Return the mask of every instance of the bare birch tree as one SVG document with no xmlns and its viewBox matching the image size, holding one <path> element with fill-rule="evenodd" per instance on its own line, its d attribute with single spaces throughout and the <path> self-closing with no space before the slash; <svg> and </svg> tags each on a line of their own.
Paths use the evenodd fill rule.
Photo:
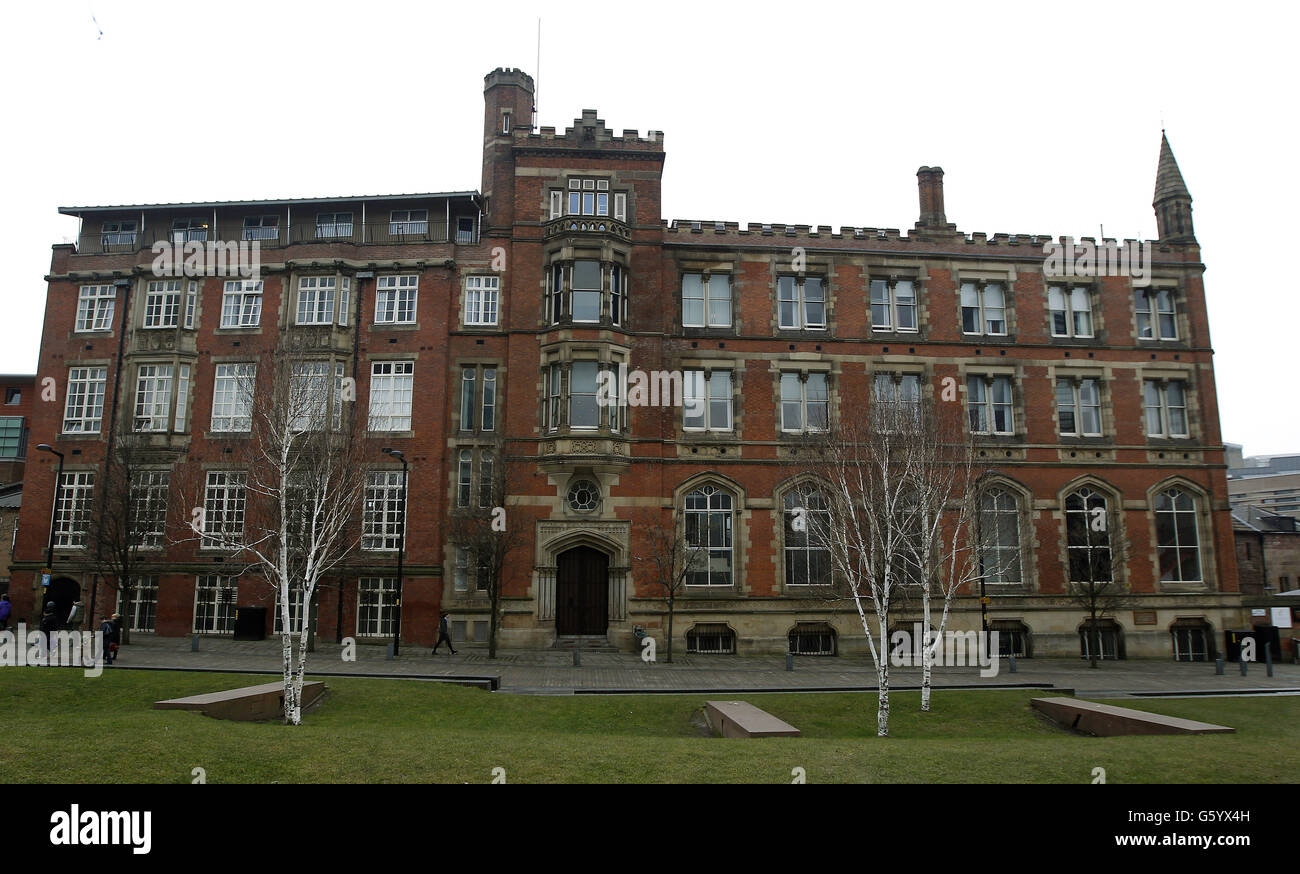
<svg viewBox="0 0 1300 874">
<path fill-rule="evenodd" d="M 237 383 L 236 418 L 246 421 L 249 434 L 230 466 L 238 471 L 244 486 L 233 494 L 243 496 L 242 525 L 232 506 L 231 490 L 218 499 L 198 499 L 197 488 L 190 489 L 195 509 L 190 525 L 205 547 L 222 550 L 251 570 L 257 570 L 272 584 L 277 596 L 282 652 L 285 723 L 301 724 L 302 687 L 308 649 L 311 604 L 319 581 L 348 558 L 360 541 L 360 515 L 371 448 L 363 420 L 353 409 L 354 392 L 336 362 L 264 355 L 254 368 L 245 368 Z"/>
<path fill-rule="evenodd" d="M 449 515 L 447 532 L 448 542 L 467 552 L 467 571 L 476 574 L 478 589 L 486 593 L 490 611 L 488 645 L 488 658 L 496 658 L 499 629 L 503 620 L 505 572 L 510 556 L 528 541 L 528 531 L 521 518 L 510 518 L 506 505 L 520 463 L 507 456 L 505 439 L 498 439 L 490 445 L 478 445 L 479 471 L 476 495 L 473 488 L 463 503 L 459 494 L 455 503 L 466 505 L 454 507 Z"/>
<path fill-rule="evenodd" d="M 91 548 L 92 564 L 100 574 L 113 580 L 113 586 L 121 596 L 122 644 L 129 644 L 139 564 L 153 550 L 160 550 L 164 544 L 169 501 L 170 465 L 175 455 L 164 452 L 153 452 L 138 434 L 118 434 L 105 461 L 97 509 L 89 521 L 87 541 Z"/>
<path fill-rule="evenodd" d="M 826 484 L 826 511 L 804 516 L 809 540 L 828 552 L 834 575 L 843 586 L 859 617 L 876 670 L 878 686 L 877 735 L 888 736 L 890 707 L 888 636 L 895 597 L 909 578 L 916 578 L 915 547 L 908 544 L 905 529 L 913 486 L 908 440 L 913 429 L 896 404 L 871 404 L 864 414 L 832 422 L 826 432 L 810 434 L 798 450 L 802 469 Z"/>
<path fill-rule="evenodd" d="M 1085 632 L 1090 668 L 1096 669 L 1102 652 L 1102 635 L 1100 623 L 1130 603 L 1130 591 L 1126 582 L 1115 578 L 1115 550 L 1119 549 L 1122 555 L 1127 553 L 1128 543 L 1116 537 L 1107 497 L 1089 487 L 1084 487 L 1067 496 L 1065 503 L 1069 579 L 1067 583 L 1069 598 L 1086 613 L 1088 618 Z"/>
<path fill-rule="evenodd" d="M 691 572 L 707 562 L 707 550 L 692 546 L 684 529 L 670 517 L 666 525 L 661 514 L 650 512 L 642 518 L 643 527 L 639 533 L 643 539 L 643 554 L 635 557 L 648 569 L 652 581 L 667 607 L 666 650 L 666 663 L 672 663 L 673 651 L 675 607 L 676 599 L 684 590 Z"/>
</svg>

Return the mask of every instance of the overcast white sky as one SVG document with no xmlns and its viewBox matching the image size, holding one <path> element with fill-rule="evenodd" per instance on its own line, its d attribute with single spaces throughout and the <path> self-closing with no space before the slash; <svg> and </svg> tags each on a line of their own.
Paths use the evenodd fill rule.
<svg viewBox="0 0 1300 874">
<path fill-rule="evenodd" d="M 443 4 L 371 2 L 67 2 L 5 4 L 0 46 L 5 128 L 0 238 L 10 273 L 0 332 L 0 372 L 34 372 L 38 352 L 51 244 L 74 238 L 77 220 L 57 215 L 57 206 L 318 196 L 479 189 L 483 76 L 497 65 L 537 71 L 537 17 L 542 17 L 539 124 L 564 128 L 585 108 L 596 108 L 610 128 L 665 131 L 664 216 L 678 218 L 910 228 L 918 214 L 915 171 L 921 164 L 944 167 L 947 217 L 965 231 L 1062 235 L 1154 238 L 1153 191 L 1162 119 L 1194 201 L 1194 219 L 1203 254 L 1224 437 L 1252 454 L 1300 452 L 1300 399 L 1291 383 L 1300 327 L 1300 301 L 1290 248 L 1297 222 L 1295 4 L 1125 2 L 1077 4 L 900 3 L 735 3 L 543 3 Z"/>
</svg>

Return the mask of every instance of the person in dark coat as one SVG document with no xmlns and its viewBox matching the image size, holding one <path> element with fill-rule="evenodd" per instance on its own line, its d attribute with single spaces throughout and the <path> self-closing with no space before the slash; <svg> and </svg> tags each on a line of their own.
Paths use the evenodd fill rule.
<svg viewBox="0 0 1300 874">
<path fill-rule="evenodd" d="M 53 643 L 52 634 L 60 629 L 60 623 L 57 615 L 55 602 L 49 601 L 45 606 L 39 625 L 39 633 L 44 637 L 47 652 L 51 651 Z"/>
<path fill-rule="evenodd" d="M 118 646 L 113 640 L 114 632 L 114 626 L 111 618 L 106 616 L 102 618 L 100 630 L 103 640 L 103 648 L 104 662 L 107 666 L 113 664 Z"/>
<path fill-rule="evenodd" d="M 449 614 L 443 610 L 440 614 L 440 622 L 438 628 L 439 634 L 437 642 L 432 650 L 435 655 L 439 646 L 445 641 L 453 655 L 457 653 L 452 646 L 452 641 L 450 631 Z"/>
<path fill-rule="evenodd" d="M 9 618 L 11 615 L 12 608 L 8 594 L 0 595 L 0 631 L 6 630 L 8 625 Z"/>
</svg>

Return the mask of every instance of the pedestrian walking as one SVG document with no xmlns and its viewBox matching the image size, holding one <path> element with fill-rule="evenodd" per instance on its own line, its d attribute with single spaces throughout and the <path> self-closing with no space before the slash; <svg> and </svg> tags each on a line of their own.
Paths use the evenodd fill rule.
<svg viewBox="0 0 1300 874">
<path fill-rule="evenodd" d="M 104 661 L 106 665 L 112 665 L 114 661 L 118 647 L 117 643 L 113 642 L 115 631 L 112 619 L 108 616 L 104 616 L 101 622 L 100 631 L 102 639 Z"/>
<path fill-rule="evenodd" d="M 0 631 L 6 630 L 12 609 L 8 594 L 0 595 Z"/>
<path fill-rule="evenodd" d="M 433 650 L 433 654 L 436 654 L 439 647 L 445 640 L 452 655 L 457 654 L 452 645 L 452 641 L 450 631 L 450 624 L 447 612 L 443 611 L 440 614 L 440 620 L 438 628 L 438 639 Z"/>
</svg>

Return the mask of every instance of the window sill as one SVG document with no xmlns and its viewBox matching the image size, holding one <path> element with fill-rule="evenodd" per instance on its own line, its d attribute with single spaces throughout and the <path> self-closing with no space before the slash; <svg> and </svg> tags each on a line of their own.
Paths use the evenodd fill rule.
<svg viewBox="0 0 1300 874">
<path fill-rule="evenodd" d="M 258 325 L 224 326 L 220 326 L 214 331 L 218 336 L 225 335 L 249 335 L 262 333 L 262 327 L 259 323 Z"/>
</svg>

